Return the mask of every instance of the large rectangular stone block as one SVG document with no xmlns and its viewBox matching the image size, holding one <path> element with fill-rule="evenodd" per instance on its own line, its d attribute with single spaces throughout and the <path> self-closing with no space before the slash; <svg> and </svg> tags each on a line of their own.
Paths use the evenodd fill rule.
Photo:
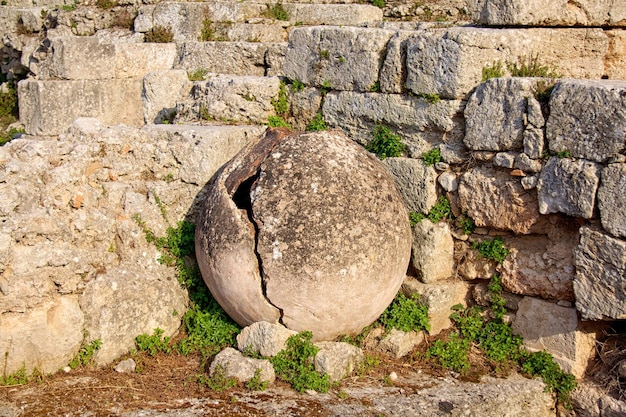
<svg viewBox="0 0 626 417">
<path fill-rule="evenodd" d="M 540 63 L 547 66 L 556 66 L 558 71 L 562 76 L 576 78 L 599 78 L 604 75 L 604 59 L 608 46 L 607 37 L 601 29 L 503 29 L 459 27 L 427 31 L 412 37 L 407 45 L 407 76 L 406 87 L 415 94 L 437 94 L 444 98 L 463 98 L 481 82 L 483 68 L 493 65 L 496 61 L 500 61 L 506 70 L 506 61 L 517 63 L 520 58 L 528 60 L 532 56 L 538 56 Z"/>
<path fill-rule="evenodd" d="M 626 163 L 609 164 L 610 165 L 602 170 L 601 181 L 597 196 L 601 222 L 604 229 L 616 237 L 626 238 L 626 193 L 623 192 L 626 188 Z"/>
<path fill-rule="evenodd" d="M 357 26 L 365 23 L 382 21 L 383 17 L 383 10 L 373 5 L 363 4 L 314 4 L 286 3 L 283 6 L 289 15 L 289 20 L 292 25 L 298 22 L 305 25 L 332 25 L 337 26 L 346 25 Z"/>
<path fill-rule="evenodd" d="M 598 162 L 605 162 L 612 157 L 626 149 L 626 81 L 592 80 L 562 80 L 557 83 L 552 93 L 550 101 L 550 114 L 546 126 L 546 137 L 551 151 L 556 152 L 568 151 L 572 157 L 583 158 Z"/>
<path fill-rule="evenodd" d="M 626 2 L 619 0 L 580 0 L 575 2 L 568 0 L 470 0 L 469 9 L 473 10 L 472 17 L 475 22 L 485 25 L 508 26 L 512 25 L 527 26 L 589 26 L 593 27 L 602 26 L 626 26 Z"/>
<path fill-rule="evenodd" d="M 576 300 L 576 307 L 584 319 L 595 320 L 613 320 L 626 318 L 626 242 L 612 237 L 602 232 L 583 226 L 580 231 L 581 236 L 580 243 L 575 253 L 576 276 L 573 283 Z"/>
<path fill-rule="evenodd" d="M 141 126 L 143 122 L 142 99 L 142 81 L 138 78 L 121 80 L 48 80 L 44 81 L 29 79 L 21 81 L 18 85 L 18 97 L 20 105 L 20 121 L 25 124 L 25 129 L 28 134 L 46 135 L 57 135 L 64 132 L 77 117 L 97 117 L 101 122 L 112 125 L 123 124 L 134 126 Z"/>
</svg>

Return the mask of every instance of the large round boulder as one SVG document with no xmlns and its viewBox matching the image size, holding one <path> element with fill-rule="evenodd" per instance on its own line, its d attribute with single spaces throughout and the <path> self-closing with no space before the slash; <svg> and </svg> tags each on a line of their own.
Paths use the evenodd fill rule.
<svg viewBox="0 0 626 417">
<path fill-rule="evenodd" d="M 263 138 L 252 142 L 218 172 L 210 184 L 196 228 L 196 251 L 203 278 L 216 299 L 228 314 L 243 327 L 259 321 L 278 322 L 295 331 L 311 330 L 315 340 L 331 340 L 342 334 L 355 334 L 374 321 L 391 302 L 404 279 L 411 252 L 411 232 L 406 209 L 391 177 L 375 157 L 339 132 L 328 131 L 300 134 L 270 129 Z"/>
</svg>

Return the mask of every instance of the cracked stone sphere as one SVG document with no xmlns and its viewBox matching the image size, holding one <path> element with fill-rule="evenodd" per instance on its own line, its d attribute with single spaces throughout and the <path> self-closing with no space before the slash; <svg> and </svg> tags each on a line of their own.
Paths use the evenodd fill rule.
<svg viewBox="0 0 626 417">
<path fill-rule="evenodd" d="M 210 183 L 196 229 L 196 251 L 202 275 L 213 296 L 230 316 L 243 327 L 261 321 L 278 322 L 295 331 L 312 331 L 315 341 L 335 339 L 338 335 L 354 335 L 376 320 L 393 299 L 405 276 L 411 252 L 411 232 L 406 209 L 392 179 L 375 157 L 339 132 L 327 131 L 294 135 L 283 129 L 270 129 L 264 137 L 250 143 L 218 172 Z"/>
</svg>

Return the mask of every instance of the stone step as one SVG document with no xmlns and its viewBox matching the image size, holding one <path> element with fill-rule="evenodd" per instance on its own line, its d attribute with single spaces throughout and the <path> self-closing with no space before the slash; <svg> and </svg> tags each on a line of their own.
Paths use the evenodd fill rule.
<svg viewBox="0 0 626 417">
<path fill-rule="evenodd" d="M 218 22 L 237 23 L 276 23 L 284 22 L 284 26 L 325 24 L 330 25 L 361 25 L 367 23 L 382 21 L 383 15 L 382 10 L 374 6 L 363 4 L 313 4 L 281 3 L 284 13 L 281 17 L 271 13 L 269 6 L 264 3 L 240 2 L 164 2 L 154 5 L 147 5 L 140 7 L 134 26 L 135 31 L 145 33 L 158 26 L 171 28 L 175 42 L 194 41 L 202 38 L 203 29 Z M 274 18 L 278 16 L 281 20 Z"/>
<path fill-rule="evenodd" d="M 240 123 L 253 124 L 264 124 L 268 123 L 268 117 L 277 115 L 272 101 L 279 99 L 280 79 L 276 77 L 267 77 L 220 75 L 208 74 L 205 81 L 198 81 L 194 82 L 189 96 L 176 104 L 176 123 L 202 120 L 212 122 Z"/>
</svg>

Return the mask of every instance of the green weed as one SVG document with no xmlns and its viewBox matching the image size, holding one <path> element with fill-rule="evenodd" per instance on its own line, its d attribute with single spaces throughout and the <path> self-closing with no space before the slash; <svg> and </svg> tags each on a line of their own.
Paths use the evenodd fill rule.
<svg viewBox="0 0 626 417">
<path fill-rule="evenodd" d="M 300 81 L 296 79 L 291 82 L 290 88 L 292 92 L 299 92 L 305 89 L 306 85 Z"/>
<path fill-rule="evenodd" d="M 320 88 L 320 92 L 322 96 L 324 96 L 333 89 L 329 81 L 328 80 L 324 80 Z"/>
<path fill-rule="evenodd" d="M 571 408 L 571 402 L 569 396 L 572 391 L 578 386 L 573 375 L 563 372 L 555 361 L 552 355 L 544 351 L 540 351 L 527 354 L 522 363 L 522 370 L 528 374 L 534 376 L 540 376 L 546 385 L 548 390 L 556 392 L 558 400 L 567 408 Z"/>
<path fill-rule="evenodd" d="M 561 76 L 557 71 L 556 65 L 551 67 L 541 64 L 538 52 L 536 55 L 524 56 L 519 57 L 517 63 L 508 61 L 506 62 L 507 68 L 513 77 L 532 77 L 555 78 L 560 78 Z"/>
<path fill-rule="evenodd" d="M 457 218 L 458 222 L 458 224 L 461 228 L 462 229 L 464 234 L 468 235 L 472 234 L 475 230 L 476 226 L 472 218 L 470 217 L 465 213 L 463 213 Z"/>
<path fill-rule="evenodd" d="M 263 16 L 277 20 L 284 21 L 288 21 L 290 17 L 288 12 L 283 6 L 281 2 L 279 2 L 272 4 L 266 4 L 266 9 Z"/>
<path fill-rule="evenodd" d="M 380 317 L 379 321 L 385 328 L 389 329 L 394 328 L 406 332 L 423 330 L 430 331 L 430 325 L 428 315 L 428 309 L 426 305 L 419 302 L 419 296 L 415 296 L 408 298 L 399 292 L 391 304 Z"/>
<path fill-rule="evenodd" d="M 224 348 L 235 344 L 237 335 L 241 329 L 223 310 L 215 300 L 211 298 L 205 305 L 193 304 L 184 316 L 183 321 L 187 333 L 187 337 L 176 344 L 175 348 L 182 354 L 187 355 L 195 352 L 199 352 L 205 357 L 214 355 Z"/>
<path fill-rule="evenodd" d="M 20 369 L 10 374 L 0 376 L 0 386 L 8 386 L 23 385 L 29 382 L 30 378 L 28 376 L 25 366 L 22 366 Z"/>
<path fill-rule="evenodd" d="M 218 365 L 213 375 L 209 377 L 205 375 L 198 375 L 197 378 L 198 383 L 205 385 L 210 389 L 219 392 L 224 391 L 237 386 L 238 382 L 236 378 L 232 377 L 227 377 L 222 367 Z"/>
<path fill-rule="evenodd" d="M 169 353 L 171 350 L 169 343 L 171 339 L 170 337 L 162 337 L 164 332 L 161 328 L 156 328 L 151 336 L 147 334 L 143 334 L 139 335 L 135 338 L 135 343 L 139 351 L 143 351 L 148 352 L 149 356 L 154 356 L 158 353 Z"/>
<path fill-rule="evenodd" d="M 570 151 L 568 150 L 564 150 L 556 153 L 556 156 L 561 159 L 566 158 L 570 158 L 571 156 Z"/>
<path fill-rule="evenodd" d="M 452 212 L 449 200 L 444 196 L 440 196 L 436 203 L 433 207 L 429 212 L 427 216 L 432 223 L 437 223 L 444 219 L 452 219 Z"/>
<path fill-rule="evenodd" d="M 320 57 L 321 59 L 326 60 L 330 59 L 330 51 L 326 49 L 323 49 L 319 51 Z"/>
<path fill-rule="evenodd" d="M 173 33 L 171 28 L 158 25 L 156 25 L 145 34 L 144 39 L 145 43 L 169 43 L 173 42 L 174 38 Z"/>
<path fill-rule="evenodd" d="M 434 148 L 429 151 L 422 154 L 422 158 L 426 166 L 431 166 L 439 162 L 441 162 L 442 158 L 440 149 L 437 147 L 435 148 Z"/>
<path fill-rule="evenodd" d="M 310 389 L 323 393 L 328 392 L 330 385 L 330 380 L 327 374 L 322 375 L 315 370 L 313 360 L 318 351 L 317 347 L 311 343 L 312 336 L 311 332 L 305 331 L 292 336 L 287 339 L 286 348 L 280 351 L 277 355 L 270 359 L 278 377 L 287 382 L 296 390 L 300 392 Z"/>
<path fill-rule="evenodd" d="M 267 389 L 268 385 L 268 381 L 262 381 L 261 378 L 261 369 L 257 369 L 254 376 L 249 381 L 245 383 L 246 388 L 250 390 L 257 391 L 264 391 Z"/>
<path fill-rule="evenodd" d="M 440 365 L 445 368 L 451 369 L 456 372 L 463 374 L 469 370 L 470 366 L 468 355 L 470 344 L 468 340 L 460 337 L 459 333 L 452 333 L 447 341 L 437 340 L 429 347 L 426 354 L 426 358 L 429 359 L 435 358 Z"/>
<path fill-rule="evenodd" d="M 509 253 L 509 251 L 504 245 L 504 241 L 499 237 L 497 237 L 492 240 L 485 240 L 481 242 L 474 242 L 473 246 L 484 258 L 495 261 L 499 264 L 501 264 Z"/>
<path fill-rule="evenodd" d="M 78 2 L 76 1 L 72 2 L 74 3 L 69 4 L 65 4 L 61 6 L 60 5 L 61 10 L 66 11 L 72 11 L 76 9 L 78 5 Z"/>
<path fill-rule="evenodd" d="M 385 0 L 371 0 L 372 5 L 373 5 L 382 9 L 386 6 Z"/>
<path fill-rule="evenodd" d="M 307 126 L 305 131 L 318 131 L 325 130 L 329 129 L 327 124 L 324 120 L 323 116 L 321 113 L 317 113 L 315 116 Z"/>
<path fill-rule="evenodd" d="M 3 134 L 0 134 L 0 146 L 1 146 L 7 143 L 13 139 L 17 136 L 22 134 L 25 133 L 24 129 L 11 128 Z"/>
<path fill-rule="evenodd" d="M 247 101 L 252 102 L 256 100 L 256 97 L 249 92 L 246 93 L 240 96 L 243 98 Z"/>
<path fill-rule="evenodd" d="M 281 81 L 279 88 L 279 92 L 276 98 L 271 99 L 271 103 L 274 108 L 275 112 L 279 115 L 284 117 L 289 111 L 289 103 L 285 83 Z"/>
<path fill-rule="evenodd" d="M 411 212 L 410 211 L 409 216 L 410 225 L 413 226 L 418 223 L 422 221 L 425 217 L 426 219 L 426 215 L 423 214 L 418 212 Z"/>
<path fill-rule="evenodd" d="M 209 17 L 204 17 L 202 24 L 202 28 L 198 40 L 202 42 L 214 41 L 216 37 L 216 31 L 213 22 Z"/>
<path fill-rule="evenodd" d="M 203 81 L 208 73 L 208 70 L 205 68 L 197 68 L 197 69 L 190 71 L 187 72 L 187 74 L 189 81 Z"/>
<path fill-rule="evenodd" d="M 96 7 L 103 10 L 109 10 L 118 5 L 117 1 L 111 0 L 97 0 L 96 3 Z"/>
<path fill-rule="evenodd" d="M 467 309 L 461 304 L 457 304 L 452 307 L 453 312 L 450 316 L 450 318 L 457 328 L 463 338 L 470 340 L 477 340 L 483 327 L 482 307 L 474 306 Z"/>
<path fill-rule="evenodd" d="M 427 101 L 432 104 L 436 104 L 440 101 L 440 97 L 438 94 L 434 93 L 420 93 L 422 94 L 417 94 L 417 97 L 421 98 Z"/>
<path fill-rule="evenodd" d="M 382 159 L 389 157 L 397 157 L 402 155 L 406 151 L 406 146 L 401 141 L 400 137 L 392 132 L 388 127 L 378 124 L 375 128 L 373 135 L 373 138 L 365 148 L 369 151 L 378 155 Z"/>
<path fill-rule="evenodd" d="M 101 348 L 102 344 L 101 339 L 96 339 L 86 345 L 83 345 L 80 349 L 78 353 L 69 363 L 70 369 L 75 369 L 81 366 L 85 366 L 89 364 L 92 360 L 95 353 Z"/>
<path fill-rule="evenodd" d="M 378 81 L 375 82 L 375 83 L 371 85 L 369 91 L 372 92 L 380 92 L 381 90 L 380 82 Z"/>
<path fill-rule="evenodd" d="M 271 127 L 282 127 L 291 128 L 291 125 L 282 118 L 283 117 L 277 116 L 269 116 L 268 119 L 268 126 Z"/>
<path fill-rule="evenodd" d="M 502 62 L 497 59 L 491 66 L 487 65 L 482 68 L 482 83 L 492 78 L 499 78 L 504 76 L 505 70 Z"/>
</svg>

